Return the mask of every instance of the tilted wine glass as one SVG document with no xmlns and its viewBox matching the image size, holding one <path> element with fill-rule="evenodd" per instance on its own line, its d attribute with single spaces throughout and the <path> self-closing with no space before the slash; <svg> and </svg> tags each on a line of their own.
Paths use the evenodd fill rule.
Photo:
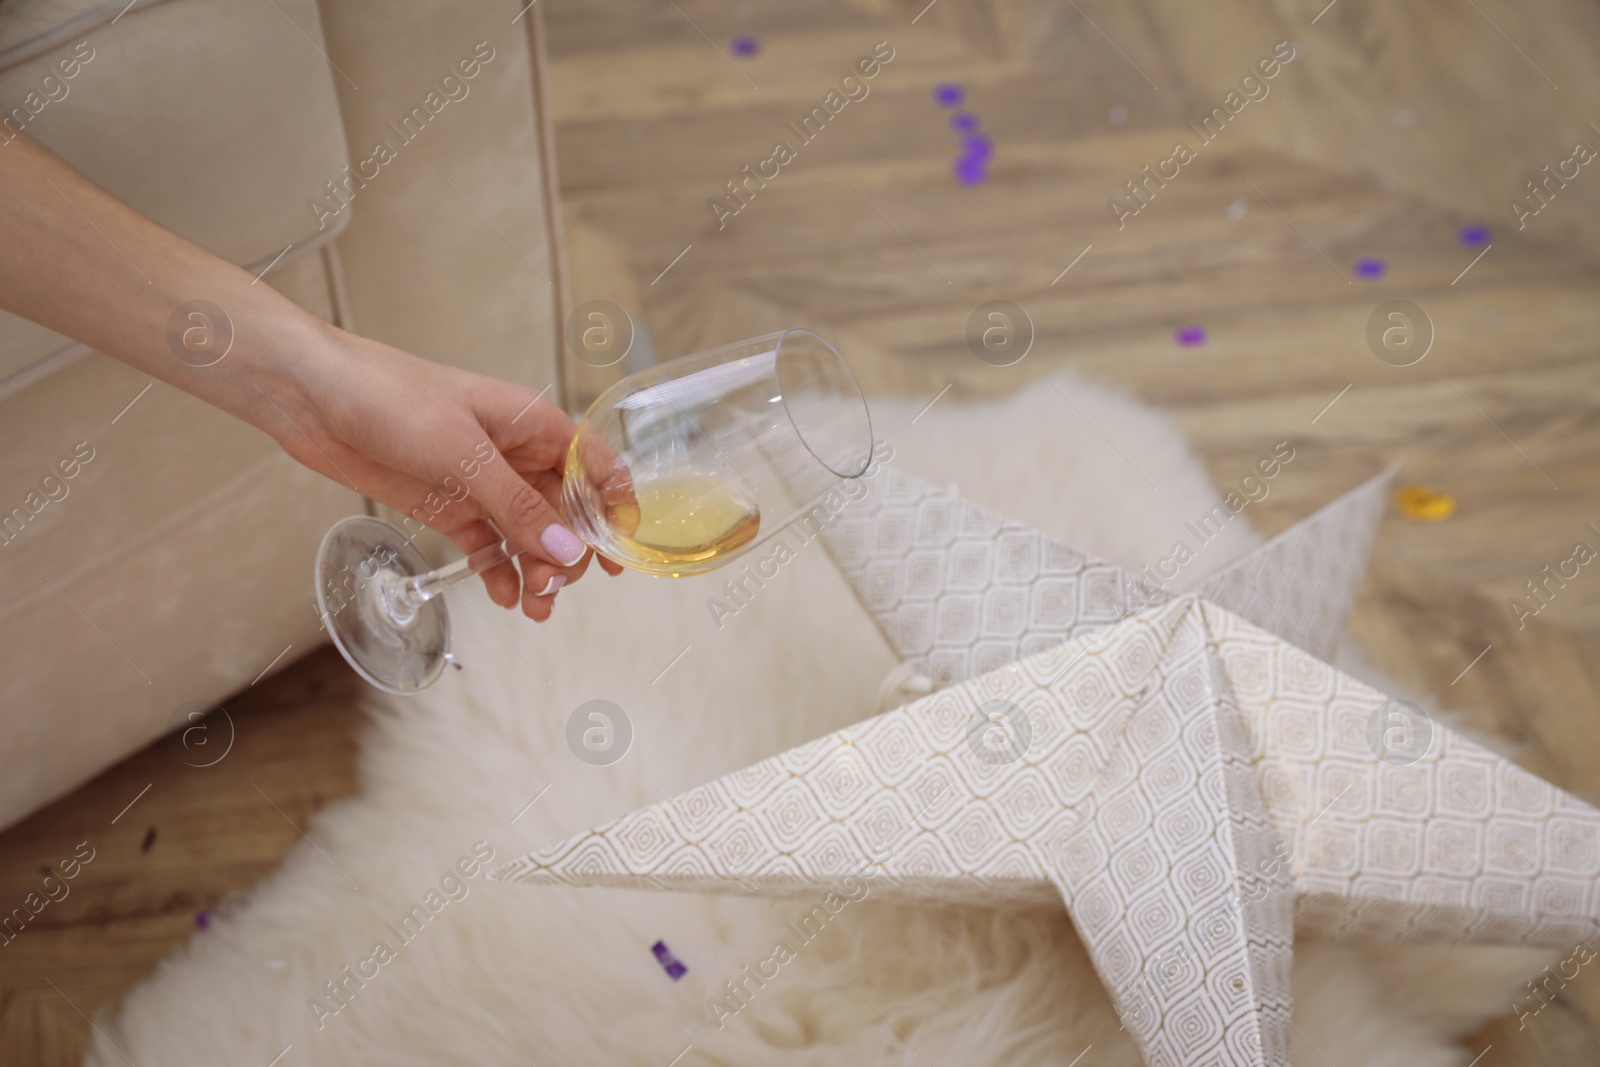
<svg viewBox="0 0 1600 1067">
<path fill-rule="evenodd" d="M 629 376 L 602 393 L 581 419 L 565 463 L 559 508 L 567 525 L 591 548 L 626 567 L 656 576 L 681 577 L 715 569 L 751 550 L 804 513 L 831 490 L 868 472 L 874 445 L 867 405 L 852 371 L 834 348 L 811 330 L 792 328 L 664 363 Z M 387 521 L 355 515 L 330 526 L 318 551 L 315 578 L 319 614 L 340 652 L 365 680 L 392 693 L 413 694 L 434 683 L 450 658 L 449 620 L 440 594 L 451 585 L 519 554 L 507 539 L 433 570 L 410 540 Z"/>
</svg>

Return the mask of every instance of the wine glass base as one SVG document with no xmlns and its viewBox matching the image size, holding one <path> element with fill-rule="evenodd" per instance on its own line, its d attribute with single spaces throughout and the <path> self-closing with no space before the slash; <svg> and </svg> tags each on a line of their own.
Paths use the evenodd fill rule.
<svg viewBox="0 0 1600 1067">
<path fill-rule="evenodd" d="M 391 610 L 385 590 L 392 581 L 427 573 L 432 566 L 390 523 L 369 516 L 353 516 L 335 523 L 325 534 L 317 556 L 315 578 L 318 609 L 324 625 L 343 657 L 364 679 L 382 690 L 401 695 L 414 695 L 434 683 L 448 661 L 449 621 L 441 596 L 423 602 L 407 619 Z"/>
</svg>

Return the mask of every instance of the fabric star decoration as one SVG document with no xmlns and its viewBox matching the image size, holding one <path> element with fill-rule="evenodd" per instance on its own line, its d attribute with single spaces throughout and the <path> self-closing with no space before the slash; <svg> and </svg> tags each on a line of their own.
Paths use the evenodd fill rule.
<svg viewBox="0 0 1600 1067">
<path fill-rule="evenodd" d="M 534 883 L 822 898 L 846 871 L 866 871 L 876 900 L 984 905 L 1064 903 L 1118 1011 L 1150 1067 L 1289 1065 L 1290 967 L 1294 936 L 1359 943 L 1462 942 L 1568 947 L 1600 929 L 1600 811 L 1333 667 L 1320 652 L 1338 637 L 1365 569 L 1394 470 L 1376 477 L 1180 596 L 930 484 L 886 469 L 822 534 L 830 552 L 895 649 L 937 688 L 927 696 L 510 862 L 490 877 Z"/>
</svg>

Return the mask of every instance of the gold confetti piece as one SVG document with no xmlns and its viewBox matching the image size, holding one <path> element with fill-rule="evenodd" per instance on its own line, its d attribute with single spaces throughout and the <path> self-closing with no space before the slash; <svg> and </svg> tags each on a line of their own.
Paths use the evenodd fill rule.
<svg viewBox="0 0 1600 1067">
<path fill-rule="evenodd" d="M 1455 514 L 1456 502 L 1452 495 L 1420 485 L 1413 484 L 1402 487 L 1396 494 L 1396 503 L 1401 513 L 1408 518 L 1420 522 L 1438 522 L 1448 520 Z"/>
</svg>

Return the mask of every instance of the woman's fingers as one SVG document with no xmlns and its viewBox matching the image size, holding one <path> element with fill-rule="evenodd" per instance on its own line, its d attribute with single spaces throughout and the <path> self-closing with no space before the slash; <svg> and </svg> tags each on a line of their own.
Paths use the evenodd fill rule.
<svg viewBox="0 0 1600 1067">
<path fill-rule="evenodd" d="M 549 499 L 498 455 L 483 467 L 478 501 L 507 538 L 524 553 L 521 560 L 523 612 L 540 622 L 549 616 L 552 596 L 582 573 L 587 561 L 588 549 L 564 523 Z"/>
<path fill-rule="evenodd" d="M 604 510 L 606 521 L 627 533 L 637 525 L 639 511 L 631 472 L 623 460 L 600 435 L 586 431 L 575 449 L 573 443 L 580 430 L 567 414 L 541 393 L 537 395 L 525 387 L 497 383 L 494 391 L 477 396 L 478 417 L 494 437 L 508 461 L 551 500 L 559 499 L 561 481 L 569 460 L 575 459 L 582 465 L 581 477 L 593 490 Z M 602 565 L 611 574 L 621 573 L 608 564 Z"/>
<path fill-rule="evenodd" d="M 546 563 L 523 557 L 522 608 L 525 614 L 537 621 L 544 621 L 551 613 L 556 595 L 560 590 L 578 579 L 586 570 L 592 554 L 587 554 L 579 564 L 570 568 L 555 568 Z"/>
</svg>

